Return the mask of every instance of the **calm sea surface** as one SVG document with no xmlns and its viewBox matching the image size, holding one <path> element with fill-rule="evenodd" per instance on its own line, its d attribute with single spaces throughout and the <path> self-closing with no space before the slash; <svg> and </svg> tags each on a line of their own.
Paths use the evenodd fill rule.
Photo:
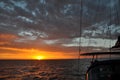
<svg viewBox="0 0 120 80">
<path fill-rule="evenodd" d="M 85 77 L 85 72 L 89 64 L 89 60 L 87 59 L 80 59 L 82 60 L 77 61 L 79 60 L 39 60 L 41 61 L 33 60 L 0 60 L 0 80 L 86 80 L 84 79 Z"/>
</svg>

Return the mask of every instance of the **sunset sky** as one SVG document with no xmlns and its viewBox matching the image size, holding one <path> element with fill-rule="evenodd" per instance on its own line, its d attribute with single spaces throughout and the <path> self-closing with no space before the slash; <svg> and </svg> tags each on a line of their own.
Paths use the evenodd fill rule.
<svg viewBox="0 0 120 80">
<path fill-rule="evenodd" d="M 80 42 L 81 53 L 87 52 L 98 51 L 105 51 L 109 48 L 114 45 L 117 39 L 117 36 L 120 35 L 120 4 L 119 0 L 82 0 L 83 5 L 81 8 L 81 0 L 0 0 L 0 59 L 53 59 L 64 59 L 77 58 L 78 56 L 78 52 L 79 40 Z M 80 26 L 80 22 L 82 22 L 81 27 Z M 82 15 L 81 13 L 80 11 L 82 11 Z M 81 37 L 80 35 L 81 32 Z"/>
</svg>

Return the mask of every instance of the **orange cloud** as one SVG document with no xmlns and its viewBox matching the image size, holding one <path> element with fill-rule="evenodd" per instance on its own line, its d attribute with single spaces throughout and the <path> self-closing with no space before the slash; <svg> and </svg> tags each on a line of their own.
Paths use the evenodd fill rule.
<svg viewBox="0 0 120 80">
<path fill-rule="evenodd" d="M 10 43 L 6 41 L 2 41 L 1 40 L 0 45 L 8 44 Z"/>
<path fill-rule="evenodd" d="M 15 35 L 11 34 L 0 34 L 0 59 L 37 59 L 39 57 L 43 57 L 45 59 L 65 59 L 76 58 L 78 54 L 76 50 L 76 48 L 69 48 L 57 45 L 48 45 L 44 43 L 41 42 L 43 41 L 34 41 L 28 42 L 27 40 L 27 42 L 23 44 L 22 42 L 15 42 L 16 39 L 19 39 L 19 37 Z"/>
<path fill-rule="evenodd" d="M 8 40 L 12 39 L 15 39 L 16 37 L 16 35 L 10 34 L 0 34 L 0 39 L 5 39 L 3 40 L 10 39 Z"/>
<path fill-rule="evenodd" d="M 7 43 L 7 45 L 12 43 L 14 40 L 18 38 L 18 36 L 11 34 L 0 34 L 0 47 L 2 45 L 6 45 Z"/>
<path fill-rule="evenodd" d="M 41 56 L 45 59 L 65 59 L 76 58 L 76 56 L 70 55 L 65 54 L 67 53 L 59 52 L 54 52 L 42 51 L 35 49 L 26 49 L 12 48 L 0 47 L 0 49 L 8 51 L 9 52 L 4 53 L 4 52 L 0 54 L 0 59 L 37 59 L 38 56 Z"/>
</svg>

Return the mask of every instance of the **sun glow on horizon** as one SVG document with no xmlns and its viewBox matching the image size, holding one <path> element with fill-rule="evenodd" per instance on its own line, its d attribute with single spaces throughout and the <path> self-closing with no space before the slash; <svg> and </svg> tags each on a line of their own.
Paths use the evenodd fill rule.
<svg viewBox="0 0 120 80">
<path fill-rule="evenodd" d="M 39 60 L 54 59 L 67 59 L 76 58 L 76 55 L 72 56 L 74 55 L 69 55 L 65 53 L 67 52 L 57 52 L 43 51 L 36 49 L 21 49 L 17 48 L 5 47 L 0 47 L 0 49 L 5 50 L 1 52 L 3 53 L 0 54 L 0 59 L 12 59 L 27 60 L 32 60 L 30 59 L 35 60 Z"/>
<path fill-rule="evenodd" d="M 35 59 L 40 60 L 42 60 L 46 58 L 43 56 L 36 56 Z"/>
</svg>

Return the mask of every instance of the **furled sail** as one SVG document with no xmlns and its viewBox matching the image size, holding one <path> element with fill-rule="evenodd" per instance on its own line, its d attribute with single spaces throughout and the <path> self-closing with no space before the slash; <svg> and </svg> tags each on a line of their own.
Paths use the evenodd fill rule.
<svg viewBox="0 0 120 80">
<path fill-rule="evenodd" d="M 118 36 L 118 39 L 115 45 L 115 46 L 112 47 L 112 49 L 120 49 L 120 36 Z"/>
</svg>

